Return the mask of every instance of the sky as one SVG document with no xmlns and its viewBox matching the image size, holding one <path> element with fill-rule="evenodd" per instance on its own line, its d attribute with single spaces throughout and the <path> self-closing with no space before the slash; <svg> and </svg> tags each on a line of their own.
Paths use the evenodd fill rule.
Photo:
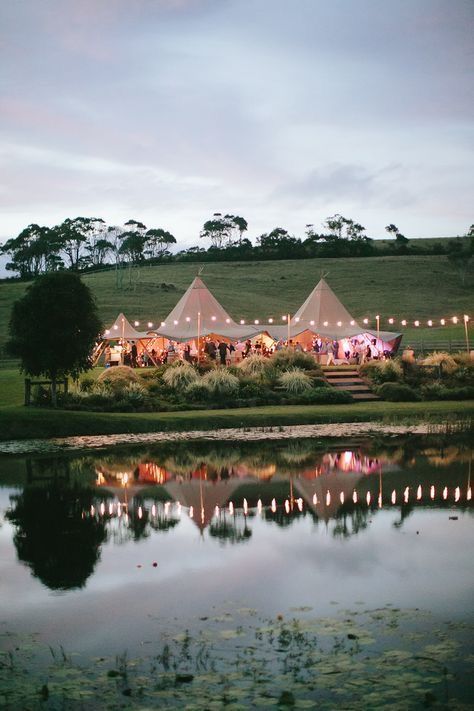
<svg viewBox="0 0 474 711">
<path fill-rule="evenodd" d="M 473 134 L 474 2 L 467 0 L 179 0 L 11 0 L 0 5 L 0 242 L 14 236 L 31 222 L 52 226 L 71 216 L 100 216 L 109 224 L 120 224 L 132 218 L 173 232 L 180 250 L 198 243 L 201 226 L 215 211 L 245 216 L 250 239 L 279 226 L 300 237 L 309 222 L 319 231 L 325 218 L 337 212 L 364 224 L 370 237 L 385 237 L 384 226 L 394 222 L 407 238 L 463 235 L 474 221 Z"/>
</svg>

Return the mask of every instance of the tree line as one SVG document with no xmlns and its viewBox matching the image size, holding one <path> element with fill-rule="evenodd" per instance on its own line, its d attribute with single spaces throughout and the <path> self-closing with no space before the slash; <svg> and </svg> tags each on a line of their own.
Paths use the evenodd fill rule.
<svg viewBox="0 0 474 711">
<path fill-rule="evenodd" d="M 31 279 L 41 274 L 67 269 L 75 272 L 115 266 L 118 286 L 123 278 L 123 268 L 128 267 L 131 279 L 132 270 L 144 263 L 214 261 L 249 261 L 253 260 L 352 257 L 365 257 L 396 254 L 447 254 L 451 261 L 460 263 L 474 254 L 474 224 L 465 237 L 448 243 L 446 247 L 439 241 L 421 249 L 410 242 L 393 223 L 386 226 L 386 232 L 393 240 L 382 247 L 367 236 L 365 227 L 351 218 L 336 214 L 325 219 L 322 232 L 316 231 L 313 224 L 306 224 L 304 237 L 296 237 L 280 226 L 259 236 L 254 245 L 245 235 L 249 225 L 244 217 L 228 214 L 214 213 L 211 219 L 205 222 L 198 236 L 210 242 L 208 249 L 197 245 L 172 254 L 170 248 L 178 242 L 170 232 L 162 228 L 148 228 L 141 222 L 131 219 L 122 226 L 108 226 L 103 219 L 92 217 L 68 218 L 57 226 L 49 227 L 31 224 L 16 237 L 8 240 L 0 249 L 0 253 L 11 257 L 5 269 L 17 273 L 22 279 Z"/>
</svg>

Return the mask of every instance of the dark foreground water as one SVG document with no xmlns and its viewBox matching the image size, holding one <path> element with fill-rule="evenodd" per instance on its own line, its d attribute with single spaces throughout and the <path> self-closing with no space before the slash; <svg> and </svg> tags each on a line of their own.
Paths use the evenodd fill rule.
<svg viewBox="0 0 474 711">
<path fill-rule="evenodd" d="M 349 441 L 329 446 L 317 441 L 254 443 L 175 443 L 74 456 L 0 459 L 0 708 L 232 708 L 472 708 L 473 530 L 471 479 L 472 451 L 463 441 L 409 438 Z"/>
</svg>

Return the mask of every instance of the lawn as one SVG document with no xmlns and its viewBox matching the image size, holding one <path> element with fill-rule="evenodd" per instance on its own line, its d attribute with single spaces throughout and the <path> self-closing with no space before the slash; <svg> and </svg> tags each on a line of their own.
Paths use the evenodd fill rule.
<svg viewBox="0 0 474 711">
<path fill-rule="evenodd" d="M 473 401 L 455 402 L 445 401 L 439 402 L 394 403 L 378 401 L 369 403 L 357 403 L 346 405 L 293 406 L 268 406 L 256 408 L 244 408 L 225 410 L 206 410 L 165 413 L 106 413 L 52 410 L 32 407 L 5 406 L 0 408 L 0 440 L 38 438 L 62 436 L 171 431 L 212 430 L 220 428 L 275 427 L 286 425 L 355 422 L 413 423 L 418 421 L 438 423 L 461 421 L 465 423 L 471 422 L 474 414 L 474 405 Z M 244 430 L 241 438 L 246 439 Z"/>
<path fill-rule="evenodd" d="M 207 285 L 235 320 L 280 318 L 282 314 L 296 312 L 324 272 L 330 285 L 354 317 L 360 321 L 367 316 L 375 329 L 375 314 L 381 314 L 381 329 L 399 330 L 399 325 L 389 326 L 387 319 L 440 319 L 471 312 L 472 308 L 472 283 L 463 287 L 456 272 L 444 256 L 396 256 L 359 259 L 320 259 L 206 264 L 202 276 Z M 198 264 L 167 264 L 142 267 L 129 285 L 128 272 L 124 272 L 123 288 L 117 290 L 114 270 L 86 275 L 84 279 L 94 293 L 104 325 L 110 325 L 121 310 L 129 319 L 157 323 L 166 317 L 198 272 Z M 22 295 L 26 287 L 24 283 L 2 281 L 0 285 L 0 354 L 7 338 L 9 317 L 13 301 Z M 463 341 L 464 332 L 462 323 L 438 328 L 401 328 L 405 335 L 405 341 L 451 339 Z"/>
</svg>

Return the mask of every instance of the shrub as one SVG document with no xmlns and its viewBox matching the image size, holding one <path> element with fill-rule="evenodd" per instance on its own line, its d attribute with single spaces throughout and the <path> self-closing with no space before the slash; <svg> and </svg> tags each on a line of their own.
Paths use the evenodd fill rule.
<svg viewBox="0 0 474 711">
<path fill-rule="evenodd" d="M 244 398 L 256 398 L 267 397 L 271 391 L 269 389 L 266 385 L 259 380 L 252 378 L 241 378 L 239 385 L 239 397 Z"/>
<path fill-rule="evenodd" d="M 445 352 L 434 352 L 430 354 L 422 361 L 423 365 L 440 366 L 443 372 L 448 373 L 452 373 L 456 371 L 458 367 L 458 365 L 453 357 L 449 353 Z"/>
<path fill-rule="evenodd" d="M 211 393 L 218 396 L 227 396 L 232 397 L 237 395 L 239 388 L 239 379 L 223 368 L 219 368 L 212 371 L 203 376 L 202 381 Z"/>
<path fill-rule="evenodd" d="M 133 369 L 128 366 L 115 366 L 104 370 L 99 376 L 96 382 L 98 384 L 107 384 L 115 392 L 123 390 L 126 386 L 132 382 L 138 382 L 138 377 Z M 96 391 L 96 385 L 94 389 Z"/>
<path fill-rule="evenodd" d="M 217 366 L 216 362 L 209 360 L 205 360 L 207 361 L 200 361 L 196 366 L 197 372 L 201 375 L 203 375 L 216 369 L 218 367 Z"/>
<path fill-rule="evenodd" d="M 299 394 L 312 388 L 312 383 L 311 378 L 302 370 L 297 368 L 293 368 L 284 372 L 283 372 L 279 379 L 280 384 L 287 393 L 292 394 Z"/>
<path fill-rule="evenodd" d="M 146 389 L 142 384 L 138 383 L 131 383 L 123 390 L 123 399 L 127 402 L 131 404 L 135 407 L 141 406 L 145 402 L 146 398 Z"/>
<path fill-rule="evenodd" d="M 452 353 L 452 357 L 459 366 L 463 366 L 469 368 L 474 368 L 474 361 L 469 353 L 465 352 Z"/>
<path fill-rule="evenodd" d="M 296 351 L 286 348 L 276 352 L 272 357 L 271 360 L 272 365 L 280 371 L 286 371 L 292 368 L 298 368 L 302 370 L 309 370 L 316 371 L 321 374 L 322 370 L 318 363 L 316 363 L 315 358 L 309 354 L 300 351 Z"/>
<path fill-rule="evenodd" d="M 249 376 L 261 378 L 264 378 L 269 365 L 268 359 L 259 355 L 252 355 L 246 358 L 245 358 L 236 366 L 242 374 Z"/>
<path fill-rule="evenodd" d="M 377 394 L 384 400 L 396 402 L 403 402 L 418 401 L 421 399 L 420 395 L 407 384 L 395 382 L 386 382 L 377 389 Z"/>
<path fill-rule="evenodd" d="M 92 392 L 93 389 L 95 384 L 95 379 L 91 377 L 86 376 L 81 379 L 79 383 L 79 390 L 84 393 L 87 393 Z"/>
<path fill-rule="evenodd" d="M 204 378 L 198 378 L 198 379 L 188 384 L 184 390 L 184 394 L 186 398 L 193 402 L 204 402 L 209 399 L 211 393 L 208 385 L 204 382 Z"/>
<path fill-rule="evenodd" d="M 354 401 L 350 392 L 329 387 L 325 388 L 312 388 L 300 394 L 297 401 L 302 404 L 346 404 Z"/>
<path fill-rule="evenodd" d="M 173 365 L 167 368 L 163 375 L 163 381 L 168 388 L 182 393 L 191 383 L 198 381 L 199 377 L 196 371 L 192 366 L 181 361 L 178 361 L 183 364 L 179 366 Z"/>
<path fill-rule="evenodd" d="M 381 384 L 387 382 L 395 382 L 403 380 L 403 370 L 401 366 L 397 361 L 388 360 L 386 361 L 372 361 L 362 364 L 360 368 L 360 373 L 366 376 L 375 384 Z"/>
<path fill-rule="evenodd" d="M 474 386 L 458 387 L 447 387 L 444 385 L 438 383 L 426 384 L 422 389 L 422 395 L 424 400 L 463 400 L 474 399 Z"/>
</svg>

